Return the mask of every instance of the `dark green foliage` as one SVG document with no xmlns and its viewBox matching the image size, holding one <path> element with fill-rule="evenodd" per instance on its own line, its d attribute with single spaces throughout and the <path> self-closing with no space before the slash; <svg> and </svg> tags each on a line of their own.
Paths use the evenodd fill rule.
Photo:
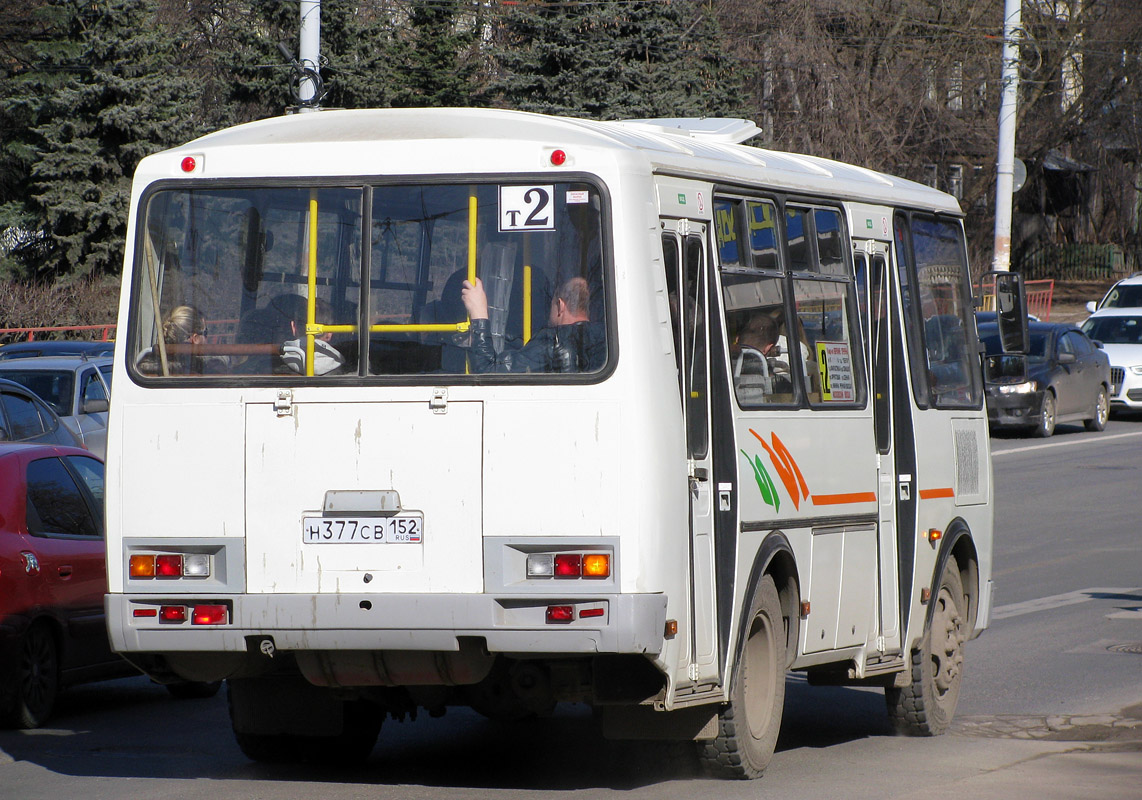
<svg viewBox="0 0 1142 800">
<path fill-rule="evenodd" d="M 56 36 L 28 47 L 33 65 L 6 76 L 0 100 L 0 115 L 13 129 L 11 138 L 5 137 L 2 171 L 5 177 L 2 223 L 17 229 L 24 243 L 13 250 L 7 270 L 38 278 L 117 272 L 121 263 L 132 172 L 141 157 L 199 133 L 197 112 L 200 107 L 195 85 L 182 75 L 177 31 L 160 21 L 154 0 L 114 0 L 100 3 L 58 2 L 44 7 Z"/>
<path fill-rule="evenodd" d="M 393 90 L 391 105 L 398 107 L 454 107 L 471 105 L 473 82 L 476 71 L 475 50 L 482 21 L 478 13 L 468 16 L 461 13 L 465 7 L 471 8 L 471 4 L 452 0 L 438 0 L 438 2 L 413 4 L 409 14 L 407 27 L 393 45 L 393 58 L 396 65 L 392 72 Z"/>
<path fill-rule="evenodd" d="M 703 3 L 608 0 L 581 4 L 528 4 L 504 8 L 495 56 L 498 72 L 489 91 L 499 102 L 521 110 L 605 119 L 707 115 L 730 116 L 740 113 L 730 62 L 722 52 L 715 22 Z"/>
</svg>

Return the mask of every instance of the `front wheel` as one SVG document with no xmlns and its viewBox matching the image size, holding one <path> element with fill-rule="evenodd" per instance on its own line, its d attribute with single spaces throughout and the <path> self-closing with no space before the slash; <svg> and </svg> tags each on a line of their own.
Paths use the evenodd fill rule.
<svg viewBox="0 0 1142 800">
<path fill-rule="evenodd" d="M 889 715 L 898 731 L 909 735 L 934 736 L 947 731 L 955 711 L 963 677 L 964 646 L 967 636 L 967 626 L 962 610 L 966 605 L 957 561 L 949 556 L 935 597 L 929 627 L 924 634 L 920 648 L 912 653 L 910 684 L 903 688 L 886 688 L 886 699 Z"/>
<path fill-rule="evenodd" d="M 1084 425 L 1088 431 L 1099 432 L 1105 429 L 1109 416 L 1109 404 L 1106 386 L 1100 386 L 1092 414 L 1090 419 L 1085 420 Z"/>
<path fill-rule="evenodd" d="M 786 636 L 779 596 L 771 576 L 765 575 L 758 584 L 747 620 L 746 638 L 733 681 L 729 702 L 719 714 L 718 733 L 715 739 L 701 744 L 701 758 L 708 770 L 719 777 L 753 779 L 762 775 L 773 755 L 780 727 L 785 692 Z"/>
<path fill-rule="evenodd" d="M 1041 438 L 1048 438 L 1054 434 L 1056 423 L 1056 402 L 1054 394 L 1049 390 L 1044 393 L 1039 421 L 1034 431 L 1034 435 Z"/>
</svg>

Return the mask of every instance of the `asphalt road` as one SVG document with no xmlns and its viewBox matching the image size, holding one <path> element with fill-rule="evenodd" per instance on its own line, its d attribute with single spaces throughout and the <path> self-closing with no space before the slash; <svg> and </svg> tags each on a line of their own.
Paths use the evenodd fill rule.
<svg viewBox="0 0 1142 800">
<path fill-rule="evenodd" d="M 249 763 L 238 750 L 230 733 L 224 694 L 209 700 L 176 701 L 141 677 L 76 688 L 64 694 L 50 728 L 26 732 L 0 731 L 0 798 L 70 800 L 306 798 L 432 798 L 576 797 L 689 798 L 712 792 L 718 797 L 852 798 L 1142 798 L 1142 529 L 1137 508 L 1142 482 L 1142 420 L 1114 420 L 1102 434 L 1063 425 L 1053 440 L 992 439 L 997 498 L 996 601 L 991 629 L 968 645 L 965 683 L 952 733 L 927 740 L 891 736 L 880 691 L 809 687 L 796 675 L 789 677 L 785 717 L 775 759 L 761 782 L 721 783 L 702 777 L 683 747 L 604 742 L 589 712 L 576 706 L 561 709 L 555 718 L 518 726 L 493 723 L 469 711 L 451 711 L 442 718 L 387 724 L 368 764 L 349 770 L 300 765 L 275 768 Z"/>
</svg>

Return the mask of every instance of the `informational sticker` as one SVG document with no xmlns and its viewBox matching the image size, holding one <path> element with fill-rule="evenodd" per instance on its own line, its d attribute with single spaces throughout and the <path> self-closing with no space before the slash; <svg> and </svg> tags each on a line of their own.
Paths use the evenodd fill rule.
<svg viewBox="0 0 1142 800">
<path fill-rule="evenodd" d="M 589 202 L 590 194 L 588 190 L 570 190 L 566 192 L 565 199 L 566 204 L 584 204 Z"/>
<path fill-rule="evenodd" d="M 855 385 L 850 348 L 847 342 L 839 342 L 817 341 L 816 349 L 822 396 L 822 401 L 845 402 L 852 402 L 856 401 Z"/>
<path fill-rule="evenodd" d="M 685 193 L 677 193 L 677 201 L 679 205 L 686 205 L 687 201 Z"/>
<path fill-rule="evenodd" d="M 698 211 L 703 214 L 704 211 L 704 197 L 703 192 L 699 191 L 697 194 L 697 201 Z"/>
<path fill-rule="evenodd" d="M 500 186 L 500 197 L 499 232 L 518 232 L 555 230 L 554 218 L 554 185 L 543 186 Z"/>
<path fill-rule="evenodd" d="M 885 215 L 882 219 L 882 227 L 883 235 L 887 238 L 889 235 L 890 229 L 888 219 Z"/>
</svg>

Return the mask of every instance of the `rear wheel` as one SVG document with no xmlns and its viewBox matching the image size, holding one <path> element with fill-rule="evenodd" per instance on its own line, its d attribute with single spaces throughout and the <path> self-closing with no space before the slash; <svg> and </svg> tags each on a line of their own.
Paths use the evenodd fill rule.
<svg viewBox="0 0 1142 800">
<path fill-rule="evenodd" d="M 1092 414 L 1090 419 L 1085 420 L 1084 425 L 1088 431 L 1101 431 L 1105 429 L 1109 415 L 1109 404 L 1106 386 L 1100 386 Z"/>
<path fill-rule="evenodd" d="M 1044 393 L 1039 421 L 1034 431 L 1034 435 L 1041 438 L 1046 438 L 1052 436 L 1055 430 L 1056 420 L 1056 400 L 1054 394 L 1049 390 Z"/>
<path fill-rule="evenodd" d="M 235 711 L 236 702 L 235 691 L 246 691 L 241 682 L 230 682 L 227 698 L 236 741 L 244 755 L 254 761 L 265 763 L 294 763 L 306 761 L 318 764 L 345 765 L 365 761 L 374 749 L 384 716 L 382 709 L 364 700 L 341 702 L 341 731 L 330 735 L 313 735 L 280 732 L 280 728 L 272 721 L 264 727 L 256 723 L 240 729 L 237 723 Z M 276 700 L 289 706 L 290 698 L 284 693 Z M 271 718 L 276 714 L 275 710 L 270 713 Z"/>
<path fill-rule="evenodd" d="M 37 728 L 44 724 L 50 716 L 59 691 L 59 655 L 55 637 L 47 625 L 39 624 L 31 626 L 24 635 L 21 645 L 21 660 L 12 703 L 6 711 L 3 720 L 6 726 L 27 729 Z"/>
<path fill-rule="evenodd" d="M 716 776 L 734 778 L 756 778 L 762 775 L 773 755 L 780 727 L 785 692 L 786 638 L 779 596 L 771 576 L 765 575 L 758 585 L 751 606 L 746 637 L 732 686 L 730 701 L 719 714 L 717 738 L 701 744 L 701 757 L 708 770 Z"/>
<path fill-rule="evenodd" d="M 954 715 L 963 676 L 964 646 L 967 636 L 967 626 L 962 610 L 966 604 L 956 559 L 950 557 L 945 567 L 934 602 L 929 628 L 924 635 L 921 647 L 912 653 L 910 686 L 886 689 L 886 699 L 889 715 L 899 732 L 911 735 L 934 736 L 946 731 Z"/>
</svg>

